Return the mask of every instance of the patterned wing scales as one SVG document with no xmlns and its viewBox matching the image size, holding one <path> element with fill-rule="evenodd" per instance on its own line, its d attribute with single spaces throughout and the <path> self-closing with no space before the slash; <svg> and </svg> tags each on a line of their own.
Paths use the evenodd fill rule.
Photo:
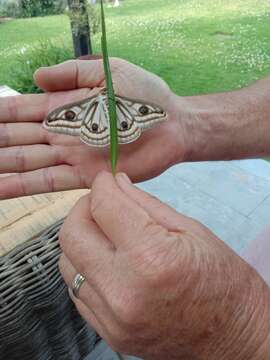
<svg viewBox="0 0 270 360">
<path fill-rule="evenodd" d="M 102 93 L 98 95 L 89 108 L 81 127 L 80 134 L 81 140 L 88 145 L 98 147 L 104 147 L 110 144 L 110 140 L 109 117 L 107 103 L 107 96 Z"/>
<path fill-rule="evenodd" d="M 68 104 L 60 107 L 54 110 L 47 116 L 43 122 L 44 128 L 48 130 L 53 132 L 76 136 L 80 136 L 80 129 L 83 121 L 92 102 L 94 98 L 92 97 L 83 100 L 79 102 Z"/>
<path fill-rule="evenodd" d="M 141 102 L 123 97 L 118 97 L 120 100 L 122 105 L 138 125 L 142 130 L 145 130 L 151 128 L 155 125 L 159 123 L 163 122 L 167 120 L 167 115 L 165 111 L 158 106 L 154 104 Z"/>
<path fill-rule="evenodd" d="M 116 95 L 117 117 L 118 139 L 120 145 L 130 143 L 139 138 L 143 130 L 150 128 L 156 124 L 164 121 L 167 119 L 167 115 L 162 109 L 155 105 L 151 104 L 146 104 L 122 97 Z M 89 108 L 81 127 L 81 140 L 86 144 L 97 147 L 104 147 L 110 144 L 110 127 L 108 109 L 108 102 L 106 92 L 103 92 L 98 95 Z"/>
<path fill-rule="evenodd" d="M 96 96 L 91 97 L 79 102 L 74 103 L 63 106 L 51 112 L 44 121 L 43 125 L 47 130 L 71 135 L 79 136 L 82 141 L 88 145 L 98 147 L 104 147 L 110 144 L 110 126 L 108 108 L 108 103 L 106 89 Z M 130 143 L 138 139 L 143 131 L 154 126 L 154 125 L 167 120 L 167 114 L 161 108 L 156 105 L 133 100 L 120 96 L 116 96 L 117 116 L 118 140 L 120 144 L 125 144 Z"/>
<path fill-rule="evenodd" d="M 117 97 L 116 96 L 117 106 L 117 118 L 118 136 L 118 140 L 120 144 L 125 144 L 130 143 L 134 141 L 139 138 L 142 132 L 141 128 L 138 126 L 132 113 L 132 109 L 124 103 L 123 102 L 121 98 Z"/>
<path fill-rule="evenodd" d="M 110 126 L 108 108 L 108 102 L 106 93 L 101 93 L 91 105 L 81 128 L 81 138 L 83 142 L 89 145 L 97 147 L 104 147 L 110 144 Z M 141 134 L 141 128 L 137 124 L 132 115 L 128 107 L 123 104 L 120 97 L 116 97 L 117 112 L 118 144 L 125 144 L 135 141 Z"/>
</svg>

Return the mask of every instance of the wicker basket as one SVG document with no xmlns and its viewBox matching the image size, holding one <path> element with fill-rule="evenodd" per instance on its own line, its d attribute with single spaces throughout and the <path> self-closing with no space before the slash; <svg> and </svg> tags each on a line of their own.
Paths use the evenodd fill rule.
<svg viewBox="0 0 270 360">
<path fill-rule="evenodd" d="M 67 288 L 58 270 L 58 262 L 61 251 L 58 240 L 58 233 L 63 221 L 60 221 L 46 231 L 36 240 L 27 242 L 18 246 L 11 252 L 0 258 L 0 360 L 77 360 L 82 359 L 93 350 L 96 344 L 100 339 L 93 329 L 89 328 L 85 321 L 80 317 L 68 295 Z"/>
</svg>

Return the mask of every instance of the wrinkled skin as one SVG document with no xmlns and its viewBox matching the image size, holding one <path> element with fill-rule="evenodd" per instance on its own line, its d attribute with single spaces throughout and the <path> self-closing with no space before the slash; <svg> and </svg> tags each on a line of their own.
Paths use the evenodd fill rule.
<svg viewBox="0 0 270 360">
<path fill-rule="evenodd" d="M 60 262 L 60 269 L 66 282 L 70 286 L 77 272 L 84 275 L 86 279 L 79 292 L 79 299 L 72 297 L 81 314 L 112 347 L 120 352 L 139 356 L 146 360 L 268 360 L 269 348 L 265 351 L 264 344 L 270 333 L 269 316 L 269 288 L 255 272 L 229 248 L 204 226 L 197 222 L 182 215 L 136 188 L 128 181 L 124 174 L 118 174 L 115 179 L 110 173 L 101 172 L 93 183 L 91 194 L 81 199 L 65 222 L 60 235 L 60 241 L 63 252 Z"/>
<path fill-rule="evenodd" d="M 35 82 L 47 93 L 38 95 L 26 95 L 0 99 L 0 173 L 20 173 L 7 179 L 0 179 L 0 199 L 63 190 L 89 187 L 98 171 L 110 168 L 108 149 L 101 150 L 92 148 L 82 143 L 78 138 L 46 131 L 42 126 L 43 119 L 50 111 L 64 104 L 83 99 L 96 93 L 105 85 L 102 60 L 93 60 L 89 61 L 75 60 L 48 68 L 40 68 L 35 75 Z M 111 66 L 115 92 L 120 95 L 141 100 L 155 103 L 168 112 L 170 120 L 144 133 L 139 140 L 131 144 L 120 147 L 120 155 L 118 169 L 125 172 L 135 181 L 143 180 L 156 176 L 178 161 L 183 161 L 188 150 L 185 135 L 185 122 L 184 115 L 180 121 L 175 96 L 162 79 L 134 65 L 119 59 L 111 59 Z"/>
</svg>

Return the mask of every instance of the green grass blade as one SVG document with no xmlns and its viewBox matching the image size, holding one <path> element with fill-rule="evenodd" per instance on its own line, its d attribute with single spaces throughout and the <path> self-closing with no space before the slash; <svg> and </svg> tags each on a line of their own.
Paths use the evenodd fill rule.
<svg viewBox="0 0 270 360">
<path fill-rule="evenodd" d="M 117 117 L 116 102 L 111 73 L 110 68 L 108 52 L 107 46 L 106 29 L 103 1 L 101 0 L 101 11 L 102 33 L 101 44 L 103 56 L 104 71 L 105 75 L 107 89 L 108 101 L 109 112 L 110 126 L 110 156 L 113 175 L 116 171 L 117 162 L 118 158 L 118 144 L 117 121 Z"/>
</svg>

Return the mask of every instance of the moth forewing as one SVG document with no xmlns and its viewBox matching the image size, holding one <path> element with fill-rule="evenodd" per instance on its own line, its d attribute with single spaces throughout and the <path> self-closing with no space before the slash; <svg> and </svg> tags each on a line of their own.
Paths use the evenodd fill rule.
<svg viewBox="0 0 270 360">
<path fill-rule="evenodd" d="M 78 102 L 73 103 L 62 106 L 56 109 L 50 113 L 48 115 L 43 122 L 44 128 L 50 131 L 69 135 L 78 136 L 80 135 L 80 129 L 82 125 L 83 119 L 84 119 L 91 104 L 95 97 L 91 97 Z"/>
</svg>

